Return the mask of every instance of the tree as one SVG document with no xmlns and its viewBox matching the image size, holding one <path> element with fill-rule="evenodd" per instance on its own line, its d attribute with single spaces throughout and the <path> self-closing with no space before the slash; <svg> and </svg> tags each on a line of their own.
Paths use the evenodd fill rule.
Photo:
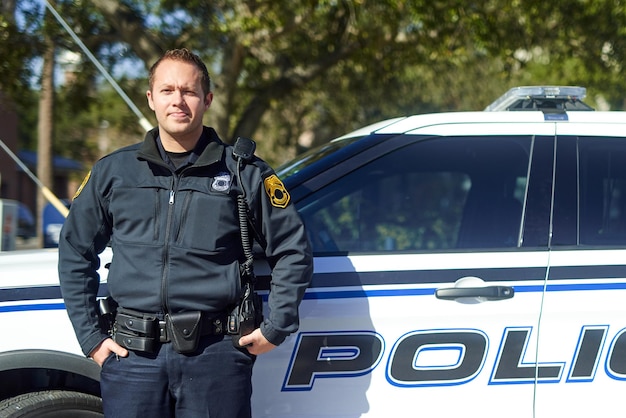
<svg viewBox="0 0 626 418">
<path fill-rule="evenodd" d="M 391 116 L 431 111 L 481 109 L 511 86 L 525 84 L 583 84 L 589 88 L 591 104 L 605 102 L 612 108 L 623 108 L 626 82 L 620 75 L 626 54 L 625 11 L 622 4 L 606 0 L 546 3 L 538 0 L 468 2 L 464 0 L 220 0 L 214 1 L 150 0 L 69 2 L 65 12 L 75 28 L 81 28 L 80 37 L 111 67 L 117 58 L 134 58 L 143 64 L 136 74 L 144 78 L 149 67 L 165 49 L 186 46 L 204 57 L 214 78 L 216 98 L 206 120 L 228 141 L 240 135 L 257 138 L 260 152 L 274 164 L 285 160 L 298 150 L 298 138 L 321 142 L 358 126 Z M 145 103 L 145 79 L 125 85 L 137 93 L 138 104 Z M 80 74 L 89 71 L 89 63 L 84 63 Z M 99 123 L 95 123 L 91 135 L 96 137 Z M 68 96 L 70 101 L 81 96 Z"/>
<path fill-rule="evenodd" d="M 365 111 L 356 121 L 383 114 L 368 103 L 378 103 L 388 90 L 405 88 L 407 78 L 416 79 L 405 70 L 413 66 L 423 67 L 430 57 L 444 56 L 455 48 L 454 44 L 459 36 L 455 19 L 449 17 L 447 6 L 450 2 L 374 0 L 345 1 L 259 1 L 249 0 L 206 2 L 200 1 L 120 2 L 109 0 L 95 0 L 94 5 L 116 30 L 120 40 L 126 43 L 144 63 L 146 70 L 165 49 L 184 45 L 200 53 L 207 61 L 215 77 L 216 94 L 209 120 L 226 139 L 273 131 L 277 123 L 267 120 L 267 115 L 274 112 L 273 120 L 291 131 L 278 144 L 293 148 L 296 141 L 295 128 L 310 128 L 297 123 L 316 119 L 305 116 L 331 108 L 333 113 L 319 119 L 320 126 L 331 124 L 322 135 L 341 129 L 347 124 L 340 121 L 343 110 L 334 102 L 361 105 Z M 320 98 L 330 106 L 320 106 Z M 281 123 L 282 116 L 289 116 L 285 123 Z M 292 113 L 294 103 L 299 110 Z"/>
<path fill-rule="evenodd" d="M 144 61 L 146 69 L 164 49 L 185 45 L 206 57 L 215 75 L 216 95 L 210 119 L 225 138 L 253 135 L 266 124 L 293 128 L 304 121 L 304 116 L 334 125 L 345 111 L 358 123 L 402 109 L 421 110 L 482 108 L 507 86 L 533 78 L 529 68 L 541 76 L 541 70 L 550 66 L 557 81 L 576 81 L 576 76 L 566 70 L 575 56 L 579 68 L 589 67 L 597 74 L 605 74 L 609 61 L 616 69 L 623 60 L 623 7 L 608 1 L 552 4 L 533 0 L 522 2 L 495 0 L 476 2 L 453 0 L 403 1 L 399 0 L 285 1 L 238 0 L 217 2 L 165 0 L 159 2 L 96 0 L 94 5 L 116 29 L 120 37 Z M 614 74 L 601 77 L 610 84 L 623 96 L 624 85 Z M 354 115 L 351 109 L 333 103 L 360 108 L 361 115 Z M 597 25 L 604 30 L 592 33 L 588 29 Z M 381 106 L 381 102 L 397 99 L 397 103 Z M 613 88 L 602 93 L 614 95 Z M 272 122 L 265 120 L 273 112 Z"/>
<path fill-rule="evenodd" d="M 40 44 L 27 34 L 39 29 L 40 24 L 37 18 L 28 11 L 23 13 L 23 26 L 19 26 L 16 20 L 16 2 L 1 0 L 0 5 L 0 55 L 2 59 L 0 63 L 0 90 L 17 105 L 23 104 L 24 86 L 29 86 L 30 70 L 30 61 L 41 53 Z"/>
</svg>

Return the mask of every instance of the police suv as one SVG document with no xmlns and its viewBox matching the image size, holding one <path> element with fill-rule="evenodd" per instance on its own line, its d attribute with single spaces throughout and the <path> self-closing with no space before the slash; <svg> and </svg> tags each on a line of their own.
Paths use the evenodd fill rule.
<svg viewBox="0 0 626 418">
<path fill-rule="evenodd" d="M 584 87 L 522 87 L 513 89 L 482 112 L 442 113 L 395 118 L 355 131 L 307 153 L 278 170 L 306 224 L 315 253 L 315 276 L 301 306 L 301 329 L 275 350 L 258 358 L 254 373 L 254 417 L 402 417 L 406 416 L 555 417 L 623 416 L 621 394 L 626 388 L 626 112 L 596 112 L 583 103 Z M 35 417 L 42 409 L 52 416 L 99 416 L 98 366 L 81 355 L 61 299 L 56 270 L 56 250 L 0 254 L 0 400 L 0 417 Z M 260 261 L 256 269 L 263 295 L 269 290 L 269 268 Z M 103 296 L 106 289 L 106 269 L 101 272 Z"/>
</svg>

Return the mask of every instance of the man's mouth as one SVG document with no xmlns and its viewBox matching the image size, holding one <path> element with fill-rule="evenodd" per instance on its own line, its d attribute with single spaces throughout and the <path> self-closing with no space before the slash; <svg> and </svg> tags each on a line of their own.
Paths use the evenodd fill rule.
<svg viewBox="0 0 626 418">
<path fill-rule="evenodd" d="M 170 113 L 169 116 L 174 118 L 177 119 L 181 119 L 188 118 L 189 116 L 187 113 L 183 112 L 172 112 L 174 113 Z"/>
</svg>

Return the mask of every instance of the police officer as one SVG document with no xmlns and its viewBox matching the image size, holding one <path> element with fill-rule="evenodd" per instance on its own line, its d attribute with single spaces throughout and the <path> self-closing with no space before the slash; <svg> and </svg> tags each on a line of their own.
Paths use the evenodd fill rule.
<svg viewBox="0 0 626 418">
<path fill-rule="evenodd" d="M 199 57 L 184 48 L 166 52 L 150 69 L 147 97 L 150 108 L 154 111 L 159 125 L 148 133 L 142 143 L 119 149 L 96 163 L 77 192 L 59 242 L 59 275 L 65 304 L 83 352 L 102 366 L 101 385 L 104 411 L 106 417 L 250 417 L 251 369 L 256 357 L 273 349 L 298 328 L 298 307 L 312 274 L 311 251 L 302 223 L 286 189 L 268 165 L 256 157 L 238 170 L 232 147 L 223 143 L 212 128 L 203 126 L 202 119 L 213 98 L 207 69 Z M 227 315 L 241 296 L 240 266 L 245 260 L 237 211 L 236 196 L 244 193 L 253 229 L 259 235 L 272 271 L 272 289 L 268 301 L 269 313 L 257 329 L 236 341 L 245 348 L 236 347 L 226 331 Z M 108 290 L 118 307 L 114 339 L 102 328 L 97 306 L 99 255 L 110 242 L 114 252 L 108 275 Z"/>
</svg>

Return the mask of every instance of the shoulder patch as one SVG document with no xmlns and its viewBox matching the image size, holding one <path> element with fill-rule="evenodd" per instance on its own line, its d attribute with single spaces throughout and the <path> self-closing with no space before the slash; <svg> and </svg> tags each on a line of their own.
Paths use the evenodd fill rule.
<svg viewBox="0 0 626 418">
<path fill-rule="evenodd" d="M 279 208 L 285 208 L 288 204 L 290 200 L 290 196 L 281 180 L 274 174 L 273 174 L 264 180 L 264 184 L 266 192 L 269 198 L 272 205 Z"/>
<path fill-rule="evenodd" d="M 91 171 L 89 171 L 83 180 L 81 184 L 77 190 L 73 197 L 73 199 L 76 199 L 82 191 L 84 187 L 87 183 L 90 177 L 91 173 Z"/>
</svg>

